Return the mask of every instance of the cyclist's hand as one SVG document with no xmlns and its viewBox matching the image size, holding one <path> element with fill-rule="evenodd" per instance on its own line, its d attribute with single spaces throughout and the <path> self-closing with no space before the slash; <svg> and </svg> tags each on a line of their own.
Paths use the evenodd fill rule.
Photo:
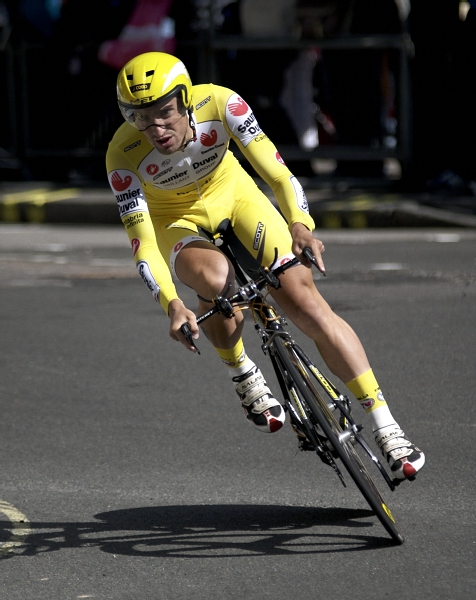
<svg viewBox="0 0 476 600">
<path fill-rule="evenodd" d="M 196 348 L 188 341 L 181 328 L 185 323 L 188 323 L 193 339 L 198 339 L 199 335 L 199 330 L 194 312 L 186 308 L 182 301 L 178 299 L 174 299 L 169 303 L 168 314 L 170 321 L 170 327 L 169 334 L 171 338 L 182 343 L 185 347 L 191 351 L 196 352 Z"/>
<path fill-rule="evenodd" d="M 322 257 L 322 255 L 325 250 L 324 244 L 319 240 L 313 236 L 311 231 L 306 226 L 301 223 L 293 223 L 291 230 L 291 234 L 293 239 L 292 250 L 295 255 L 304 266 L 310 267 L 312 266 L 309 260 L 304 256 L 302 252 L 305 247 L 310 247 L 316 260 L 318 269 L 323 273 L 325 273 L 325 266 Z"/>
</svg>

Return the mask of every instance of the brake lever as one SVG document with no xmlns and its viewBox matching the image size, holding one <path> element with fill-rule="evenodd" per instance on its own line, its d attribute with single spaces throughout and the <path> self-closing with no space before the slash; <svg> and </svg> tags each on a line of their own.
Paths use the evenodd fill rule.
<svg viewBox="0 0 476 600">
<path fill-rule="evenodd" d="M 199 355 L 201 354 L 200 351 L 196 345 L 191 333 L 190 327 L 188 323 L 184 323 L 181 327 L 180 329 L 183 334 L 186 338 L 187 340 L 194 348 Z"/>
<path fill-rule="evenodd" d="M 311 248 L 307 247 L 306 246 L 303 250 L 303 254 L 319 271 L 325 278 L 327 273 L 320 268 L 314 255 L 312 252 Z"/>
</svg>

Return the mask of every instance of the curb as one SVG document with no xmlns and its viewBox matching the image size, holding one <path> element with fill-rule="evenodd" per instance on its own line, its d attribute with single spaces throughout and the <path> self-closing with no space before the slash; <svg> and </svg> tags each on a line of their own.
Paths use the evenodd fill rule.
<svg viewBox="0 0 476 600">
<path fill-rule="evenodd" d="M 333 229 L 346 228 L 355 229 L 370 228 L 437 227 L 476 228 L 476 213 L 476 202 L 469 198 L 459 202 L 454 198 L 448 199 L 445 205 L 451 206 L 453 210 L 429 206 L 433 201 L 428 196 L 414 197 L 397 194 L 381 193 L 350 190 L 346 192 L 337 192 L 333 190 L 319 190 L 314 188 L 306 190 L 311 215 L 318 229 Z M 66 187 L 48 182 L 18 182 L 0 185 L 0 223 L 28 223 L 117 225 L 121 223 L 113 195 L 107 186 L 94 188 Z M 443 204 L 440 196 L 437 201 Z"/>
<path fill-rule="evenodd" d="M 423 205 L 413 200 L 383 200 L 368 202 L 357 200 L 322 203 L 318 204 L 310 202 L 310 212 L 315 222 L 317 228 L 331 229 L 342 228 L 401 228 L 424 227 L 449 227 L 476 228 L 476 215 L 455 212 Z"/>
<path fill-rule="evenodd" d="M 121 223 L 116 203 L 109 187 L 97 188 L 61 187 L 49 182 L 34 182 L 25 184 L 12 184 L 8 186 L 0 186 L 0 222 L 19 223 L 86 224 L 117 224 Z"/>
</svg>

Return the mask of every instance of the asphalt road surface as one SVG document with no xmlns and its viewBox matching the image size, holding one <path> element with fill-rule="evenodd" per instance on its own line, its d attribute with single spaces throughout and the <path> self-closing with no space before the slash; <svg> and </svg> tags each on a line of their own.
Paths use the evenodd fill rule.
<svg viewBox="0 0 476 600">
<path fill-rule="evenodd" d="M 63 227 L 0 225 L 0 375 L 1 379 L 0 598 L 5 600 L 148 599 L 172 600 L 330 598 L 379 599 L 467 599 L 475 597 L 475 482 L 476 230 L 325 231 L 327 278 L 316 283 L 335 310 L 352 324 L 362 340 L 391 409 L 406 432 L 427 454 L 427 465 L 415 482 L 402 484 L 395 492 L 381 488 L 407 541 L 395 547 L 350 480 L 344 489 L 334 473 L 310 453 L 300 453 L 290 426 L 271 436 L 256 432 L 245 420 L 226 373 L 202 335 L 198 341 L 202 356 L 192 355 L 168 337 L 168 320 L 138 277 L 124 231 L 118 227 Z M 272 382 L 271 373 L 249 320 L 245 340 L 248 351 Z M 190 291 L 180 287 L 185 303 L 196 305 Z M 312 352 L 312 346 L 299 334 L 298 339 Z"/>
</svg>

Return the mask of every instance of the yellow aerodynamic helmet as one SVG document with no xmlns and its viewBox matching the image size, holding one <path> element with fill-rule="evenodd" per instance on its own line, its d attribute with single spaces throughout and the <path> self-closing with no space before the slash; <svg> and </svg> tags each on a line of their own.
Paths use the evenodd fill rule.
<svg viewBox="0 0 476 600">
<path fill-rule="evenodd" d="M 180 60 L 170 54 L 159 52 L 149 52 L 137 56 L 130 60 L 120 71 L 117 81 L 117 96 L 120 109 L 123 116 L 129 123 L 135 126 L 135 113 L 137 109 L 149 107 L 160 101 L 166 101 L 180 93 L 183 104 L 187 110 L 191 108 L 191 92 L 192 84 L 186 67 Z"/>
</svg>

